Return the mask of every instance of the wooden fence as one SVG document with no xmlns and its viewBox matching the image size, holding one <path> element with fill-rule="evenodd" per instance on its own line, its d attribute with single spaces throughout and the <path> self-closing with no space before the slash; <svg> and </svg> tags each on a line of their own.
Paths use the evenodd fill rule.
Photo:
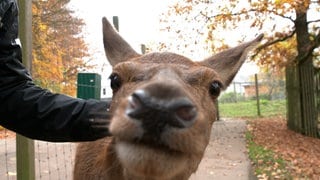
<svg viewBox="0 0 320 180">
<path fill-rule="evenodd" d="M 317 118 L 318 122 L 318 128 L 320 132 L 320 69 L 316 69 L 314 78 L 315 90 L 315 95 L 317 110 L 318 114 Z"/>
</svg>

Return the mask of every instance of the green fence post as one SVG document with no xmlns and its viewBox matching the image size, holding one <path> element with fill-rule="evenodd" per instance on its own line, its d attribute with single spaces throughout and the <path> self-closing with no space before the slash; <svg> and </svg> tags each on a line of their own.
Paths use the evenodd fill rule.
<svg viewBox="0 0 320 180">
<path fill-rule="evenodd" d="M 35 166 L 34 145 L 34 141 L 23 136 L 17 134 L 16 139 L 16 156 L 17 176 L 17 180 L 35 180 Z M 20 13 L 19 20 L 19 33 L 21 42 L 23 47 L 22 52 L 23 63 L 27 69 L 31 72 L 32 52 L 32 35 L 31 37 L 32 31 L 32 1 L 26 0 L 18 0 Z"/>
</svg>

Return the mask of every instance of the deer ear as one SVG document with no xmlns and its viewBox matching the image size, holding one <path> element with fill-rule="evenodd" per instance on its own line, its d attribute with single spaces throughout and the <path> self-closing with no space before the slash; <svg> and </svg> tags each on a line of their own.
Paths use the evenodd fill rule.
<svg viewBox="0 0 320 180">
<path fill-rule="evenodd" d="M 199 63 L 203 65 L 213 69 L 219 74 L 223 84 L 226 88 L 229 85 L 244 62 L 247 57 L 248 52 L 253 48 L 260 42 L 263 37 L 263 34 L 261 34 L 253 40 L 239 45 L 235 47 L 228 49 L 208 58 Z"/>
<path fill-rule="evenodd" d="M 103 29 L 103 41 L 106 55 L 108 60 L 112 66 L 114 66 L 119 63 L 122 62 L 126 61 L 135 57 L 136 57 L 140 56 L 115 30 L 105 17 L 102 19 Z"/>
</svg>

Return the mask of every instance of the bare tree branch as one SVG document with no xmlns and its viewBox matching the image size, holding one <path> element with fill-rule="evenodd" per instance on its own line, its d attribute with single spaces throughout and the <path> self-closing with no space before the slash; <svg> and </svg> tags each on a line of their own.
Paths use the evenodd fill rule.
<svg viewBox="0 0 320 180">
<path fill-rule="evenodd" d="M 281 42 L 293 37 L 295 33 L 295 30 L 293 30 L 293 31 L 288 34 L 288 35 L 281 38 L 276 39 L 272 41 L 267 42 L 263 44 L 258 47 L 257 47 L 255 52 L 251 57 L 253 58 L 263 49 L 274 44 Z"/>
<path fill-rule="evenodd" d="M 286 19 L 291 20 L 289 21 L 294 22 L 294 18 L 293 20 L 291 17 L 283 15 L 284 14 L 279 14 L 279 13 L 273 10 L 266 10 L 266 12 L 273 13 L 273 14 Z"/>
<path fill-rule="evenodd" d="M 293 20 L 291 17 L 283 15 L 284 14 L 279 14 L 279 13 L 273 10 L 265 10 L 263 11 L 259 9 L 248 9 L 250 10 L 245 10 L 238 12 L 228 14 L 224 13 L 226 14 L 219 14 L 212 16 L 208 16 L 202 12 L 199 13 L 205 17 L 207 21 L 210 19 L 222 16 L 232 15 L 230 16 L 237 16 L 245 14 L 249 14 L 251 12 L 257 12 L 261 13 L 262 12 L 266 12 L 271 13 L 277 16 L 290 20 L 292 22 L 294 22 L 294 18 Z"/>
<path fill-rule="evenodd" d="M 316 19 L 318 20 L 308 21 L 307 24 L 309 24 L 319 22 L 320 22 L 320 19 Z"/>
</svg>

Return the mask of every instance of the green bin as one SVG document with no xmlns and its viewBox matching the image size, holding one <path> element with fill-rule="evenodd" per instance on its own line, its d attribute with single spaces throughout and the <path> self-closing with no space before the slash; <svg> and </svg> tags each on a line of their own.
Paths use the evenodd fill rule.
<svg viewBox="0 0 320 180">
<path fill-rule="evenodd" d="M 101 77 L 99 74 L 95 73 L 78 73 L 77 78 L 77 96 L 78 98 L 87 99 L 100 99 L 101 91 Z"/>
</svg>

